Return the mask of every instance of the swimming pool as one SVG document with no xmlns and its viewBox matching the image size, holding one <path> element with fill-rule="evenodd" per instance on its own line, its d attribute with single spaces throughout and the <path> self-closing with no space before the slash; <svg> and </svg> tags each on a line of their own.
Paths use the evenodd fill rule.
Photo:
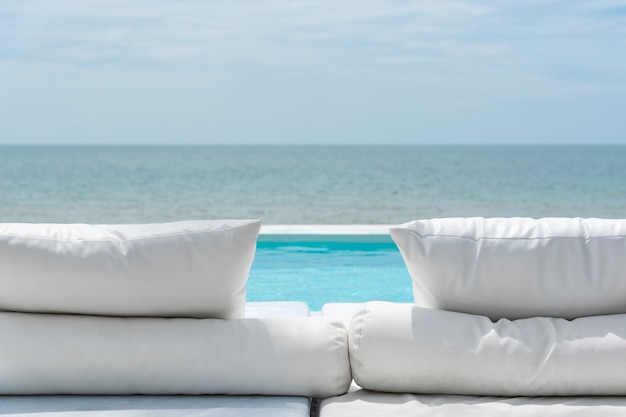
<svg viewBox="0 0 626 417">
<path fill-rule="evenodd" d="M 307 303 L 312 310 L 320 310 L 323 304 L 333 302 L 361 302 L 375 300 L 402 302 L 413 302 L 411 280 L 398 250 L 384 226 L 324 226 L 276 227 L 265 227 L 259 238 L 256 255 L 249 276 L 247 294 L 247 301 L 302 301 Z"/>
</svg>

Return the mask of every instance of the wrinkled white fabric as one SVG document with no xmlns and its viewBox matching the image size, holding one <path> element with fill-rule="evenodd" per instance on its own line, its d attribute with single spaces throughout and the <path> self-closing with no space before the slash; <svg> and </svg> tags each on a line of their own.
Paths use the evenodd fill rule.
<svg viewBox="0 0 626 417">
<path fill-rule="evenodd" d="M 260 222 L 256 220 L 217 220 L 213 221 L 191 221 L 156 224 L 129 225 L 43 224 L 0 223 L 0 310 L 10 311 L 125 316 L 206 317 L 223 318 L 238 318 L 244 315 L 246 283 L 256 248 L 256 241 L 260 228 Z"/>
<path fill-rule="evenodd" d="M 326 317 L 331 317 L 339 320 L 347 326 L 345 327 L 349 327 L 351 321 L 355 314 L 363 308 L 364 303 L 327 303 L 322 306 L 321 314 Z"/>
<path fill-rule="evenodd" d="M 586 395 L 626 395 L 626 373 L 621 365 L 626 363 L 626 315 L 614 315 L 585 317 L 570 321 L 563 319 L 537 317 L 512 321 L 502 319 L 495 323 L 483 316 L 429 309 L 403 304 L 375 302 L 367 304 L 352 320 L 349 331 L 351 367 L 354 379 L 359 386 L 370 390 L 409 393 L 517 396 Z"/>
<path fill-rule="evenodd" d="M 425 307 L 485 315 L 494 320 L 501 318 L 512 319 L 539 316 L 571 318 L 594 315 L 626 313 L 626 220 L 563 218 L 532 219 L 528 218 L 447 218 L 415 221 L 389 229 L 400 250 L 413 281 L 413 291 L 416 304 Z"/>
<path fill-rule="evenodd" d="M 347 330 L 342 323 L 324 317 L 243 319 L 226 320 L 212 319 L 113 318 L 108 317 L 32 314 L 26 313 L 0 313 L 0 394 L 191 394 L 288 395 L 323 397 L 345 393 L 351 380 L 347 343 Z"/>
<path fill-rule="evenodd" d="M 626 415 L 626 397 L 497 397 L 437 395 L 392 394 L 361 390 L 356 392 L 322 400 L 320 404 L 320 417 L 453 417 L 621 417 Z"/>
</svg>

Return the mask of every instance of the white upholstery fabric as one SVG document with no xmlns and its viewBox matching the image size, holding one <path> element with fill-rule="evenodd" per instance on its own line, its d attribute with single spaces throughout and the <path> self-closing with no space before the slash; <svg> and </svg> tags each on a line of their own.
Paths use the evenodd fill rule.
<svg viewBox="0 0 626 417">
<path fill-rule="evenodd" d="M 327 303 L 322 306 L 321 314 L 326 317 L 336 319 L 340 321 L 346 325 L 348 328 L 355 314 L 362 310 L 366 303 Z M 413 305 L 412 303 L 398 303 L 401 304 L 406 304 Z"/>
<path fill-rule="evenodd" d="M 231 318 L 243 317 L 244 311 L 246 282 L 255 251 L 260 222 L 255 220 L 222 220 L 218 221 L 194 221 L 137 225 L 34 224 L 0 224 L 0 310 L 11 311 L 126 316 L 202 317 Z"/>
<path fill-rule="evenodd" d="M 549 316 L 571 318 L 593 315 L 626 313 L 626 220 L 563 218 L 530 219 L 526 218 L 451 218 L 414 221 L 389 229 L 401 252 L 413 281 L 415 304 L 425 307 L 486 315 L 495 320 L 503 317 L 511 319 L 538 316 Z"/>
<path fill-rule="evenodd" d="M 322 400 L 320 404 L 320 417 L 440 417 L 621 417 L 626 415 L 626 397 L 518 397 L 514 398 L 500 397 L 478 397 L 447 395 L 427 395 L 393 394 L 361 390 L 356 392 Z"/>
<path fill-rule="evenodd" d="M 289 395 L 323 397 L 346 392 L 351 380 L 347 344 L 347 330 L 340 322 L 321 317 L 246 319 L 225 320 L 211 319 L 114 318 L 108 317 L 30 314 L 25 313 L 0 313 L 0 394 L 230 394 Z"/>
<path fill-rule="evenodd" d="M 245 308 L 245 318 L 252 318 L 277 317 L 306 317 L 310 315 L 309 305 L 303 302 L 291 301 L 278 301 L 274 302 L 270 301 L 268 302 L 247 302 Z M 346 328 L 349 323 L 345 324 Z"/>
<path fill-rule="evenodd" d="M 235 396 L 10 396 L 0 397 L 0 416 L 7 417 L 119 417 L 309 417 L 309 399 L 301 397 Z"/>
<path fill-rule="evenodd" d="M 334 318 L 339 320 L 347 326 L 345 327 L 349 327 L 351 321 L 355 314 L 361 310 L 365 305 L 365 303 L 327 303 L 322 306 L 321 314 L 326 317 Z"/>
<path fill-rule="evenodd" d="M 361 387 L 371 390 L 408 393 L 520 396 L 581 395 L 626 395 L 626 373 L 621 365 L 626 362 L 626 315 L 591 316 L 572 320 L 539 317 L 512 321 L 503 319 L 495 323 L 483 316 L 429 309 L 403 304 L 375 302 L 367 304 L 352 320 L 349 331 L 351 367 L 354 379 Z"/>
</svg>

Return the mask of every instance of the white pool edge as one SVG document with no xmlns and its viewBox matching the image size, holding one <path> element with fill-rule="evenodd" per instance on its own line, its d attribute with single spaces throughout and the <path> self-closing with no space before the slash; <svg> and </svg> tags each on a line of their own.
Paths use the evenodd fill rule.
<svg viewBox="0 0 626 417">
<path fill-rule="evenodd" d="M 330 241 L 335 242 L 387 243 L 392 241 L 389 231 L 390 225 L 383 225 L 379 224 L 373 225 L 366 225 L 263 225 L 258 239 L 259 242 L 287 242 L 291 241 L 322 242 Z"/>
</svg>

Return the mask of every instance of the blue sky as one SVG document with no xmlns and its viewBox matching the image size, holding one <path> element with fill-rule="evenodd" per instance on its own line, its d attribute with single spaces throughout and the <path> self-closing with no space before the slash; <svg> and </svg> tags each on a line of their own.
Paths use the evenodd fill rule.
<svg viewBox="0 0 626 417">
<path fill-rule="evenodd" d="M 626 0 L 553 1 L 395 1 L 391 0 L 281 1 L 246 0 L 232 1 L 2 0 L 0 10 L 0 143 L 153 144 L 482 144 L 591 143 L 626 144 Z"/>
</svg>

